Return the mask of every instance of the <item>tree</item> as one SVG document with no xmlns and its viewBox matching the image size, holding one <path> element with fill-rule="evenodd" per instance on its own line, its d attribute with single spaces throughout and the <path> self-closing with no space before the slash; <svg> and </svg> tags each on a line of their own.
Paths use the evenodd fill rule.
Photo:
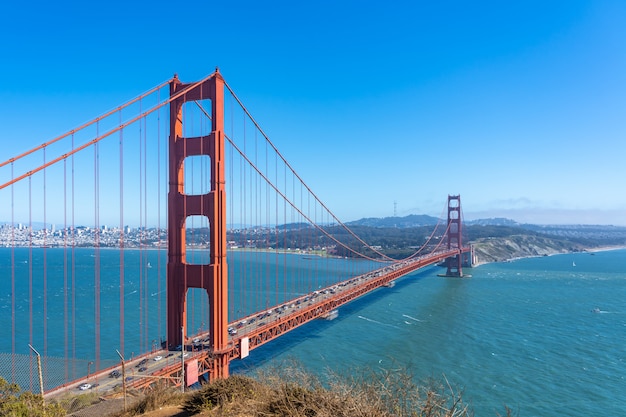
<svg viewBox="0 0 626 417">
<path fill-rule="evenodd" d="M 66 414 L 64 409 L 58 404 L 45 404 L 43 397 L 39 394 L 35 394 L 27 391 L 21 391 L 20 387 L 14 383 L 9 383 L 0 376 L 0 415 L 10 417 L 62 417 Z"/>
</svg>

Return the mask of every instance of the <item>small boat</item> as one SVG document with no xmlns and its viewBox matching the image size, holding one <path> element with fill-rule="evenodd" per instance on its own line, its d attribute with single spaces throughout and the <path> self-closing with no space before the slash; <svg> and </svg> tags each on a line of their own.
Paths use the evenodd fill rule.
<svg viewBox="0 0 626 417">
<path fill-rule="evenodd" d="M 325 319 L 330 321 L 336 319 L 338 316 L 338 310 L 335 309 L 323 315 L 321 318 Z"/>
<path fill-rule="evenodd" d="M 574 261 L 573 260 L 572 266 L 575 267 L 576 267 L 576 265 Z"/>
</svg>

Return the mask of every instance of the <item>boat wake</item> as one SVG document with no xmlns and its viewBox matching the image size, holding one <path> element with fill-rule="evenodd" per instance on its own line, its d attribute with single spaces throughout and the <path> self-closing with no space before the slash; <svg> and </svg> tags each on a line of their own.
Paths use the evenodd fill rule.
<svg viewBox="0 0 626 417">
<path fill-rule="evenodd" d="M 404 314 L 403 313 L 403 317 L 410 319 L 417 322 L 424 322 L 421 320 L 408 315 Z"/>
<path fill-rule="evenodd" d="M 364 317 L 359 315 L 358 318 L 374 323 L 379 324 L 383 326 L 390 327 L 394 328 L 399 329 L 399 327 L 390 324 L 384 323 L 374 320 Z"/>
</svg>

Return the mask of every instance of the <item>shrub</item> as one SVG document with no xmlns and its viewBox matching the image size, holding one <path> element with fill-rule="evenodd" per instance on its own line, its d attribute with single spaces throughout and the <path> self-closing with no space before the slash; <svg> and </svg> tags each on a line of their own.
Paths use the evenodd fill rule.
<svg viewBox="0 0 626 417">
<path fill-rule="evenodd" d="M 4 379 L 0 377 L 0 415 L 10 417 L 62 417 L 66 414 L 64 409 L 59 405 L 55 403 L 50 404 L 46 404 L 43 398 L 40 394 L 36 394 L 26 391 L 21 391 L 20 387 L 16 384 L 10 384 Z"/>
</svg>

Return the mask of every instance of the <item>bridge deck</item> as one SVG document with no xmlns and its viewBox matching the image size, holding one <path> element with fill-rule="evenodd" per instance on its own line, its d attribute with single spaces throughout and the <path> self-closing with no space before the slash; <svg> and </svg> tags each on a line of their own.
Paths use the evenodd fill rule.
<svg viewBox="0 0 626 417">
<path fill-rule="evenodd" d="M 229 346 L 226 352 L 232 360 L 245 357 L 246 353 L 242 346 L 247 344 L 248 352 L 312 320 L 323 317 L 339 307 L 392 281 L 426 266 L 431 265 L 458 254 L 458 248 L 429 254 L 389 265 L 297 298 L 267 310 L 245 317 L 230 324 Z M 160 380 L 167 380 L 170 385 L 179 386 L 182 362 L 198 361 L 198 376 L 208 373 L 213 365 L 212 351 L 203 343 L 207 334 L 199 334 L 192 338 L 195 342 L 185 354 L 184 358 L 178 353 L 161 350 L 143 355 L 126 362 L 127 389 L 144 389 Z M 109 374 L 115 369 L 121 371 L 118 366 L 91 375 L 88 380 L 83 378 L 51 391 L 46 395 L 57 393 L 63 390 L 77 388 L 84 383 L 97 384 L 96 388 L 104 392 L 122 385 L 121 378 L 110 378 Z M 467 252 L 465 248 L 460 252 Z"/>
<path fill-rule="evenodd" d="M 274 308 L 248 316 L 230 324 L 230 328 L 237 331 L 231 333 L 228 353 L 231 359 L 245 357 L 245 346 L 243 350 L 241 346 L 247 344 L 248 350 L 252 350 L 312 320 L 323 317 L 339 307 L 392 281 L 423 267 L 434 264 L 459 253 L 458 249 L 442 251 L 396 263 L 319 290 L 305 296 L 299 297 Z M 199 350 L 191 352 L 184 360 L 198 360 L 199 376 L 210 371 L 212 364 L 212 351 L 201 348 L 202 344 L 198 343 Z M 175 364 L 153 371 L 151 375 L 157 378 L 180 379 L 181 360 Z M 131 386 L 136 389 L 142 389 L 154 383 L 155 379 L 143 378 L 132 382 Z M 204 335 L 198 335 L 201 340 Z"/>
</svg>

